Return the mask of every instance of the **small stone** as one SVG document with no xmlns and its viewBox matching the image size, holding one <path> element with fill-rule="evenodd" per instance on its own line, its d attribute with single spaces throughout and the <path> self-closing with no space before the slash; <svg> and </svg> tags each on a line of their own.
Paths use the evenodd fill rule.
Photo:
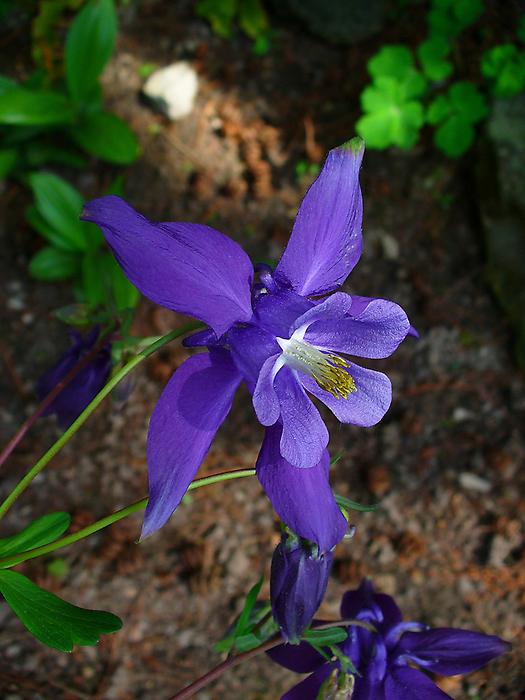
<svg viewBox="0 0 525 700">
<path fill-rule="evenodd" d="M 198 77 L 196 72 L 189 63 L 181 61 L 158 70 L 151 74 L 144 85 L 143 94 L 163 113 L 170 119 L 174 121 L 186 117 L 192 112 L 198 89 Z"/>
<path fill-rule="evenodd" d="M 463 422 L 470 419 L 474 417 L 473 413 L 467 409 L 462 407 L 457 407 L 453 412 L 452 419 L 458 423 Z"/>
<path fill-rule="evenodd" d="M 462 472 L 459 476 L 459 481 L 461 486 L 466 489 L 469 490 L 477 491 L 481 493 L 488 493 L 491 489 L 491 484 L 488 480 L 484 479 L 473 473 L 469 472 Z"/>
</svg>

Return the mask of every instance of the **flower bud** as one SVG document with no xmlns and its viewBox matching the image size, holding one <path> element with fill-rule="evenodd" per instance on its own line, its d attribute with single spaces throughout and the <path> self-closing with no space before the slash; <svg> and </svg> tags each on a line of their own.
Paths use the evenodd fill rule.
<svg viewBox="0 0 525 700">
<path fill-rule="evenodd" d="M 327 585 L 333 559 L 332 553 L 319 553 L 317 545 L 294 535 L 284 534 L 273 555 L 271 567 L 270 592 L 273 615 L 287 641 L 293 644 L 299 643 L 300 636 L 309 625 L 323 598 Z"/>
</svg>

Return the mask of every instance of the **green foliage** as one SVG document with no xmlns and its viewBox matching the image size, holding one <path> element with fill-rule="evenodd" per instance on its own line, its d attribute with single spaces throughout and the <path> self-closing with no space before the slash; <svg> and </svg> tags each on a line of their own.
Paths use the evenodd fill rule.
<svg viewBox="0 0 525 700">
<path fill-rule="evenodd" d="M 268 18 L 262 0 L 198 0 L 195 10 L 198 15 L 209 21 L 214 32 L 219 36 L 225 39 L 231 38 L 236 21 L 244 33 L 254 41 L 254 52 L 258 54 L 265 54 L 269 48 L 269 31 Z"/>
<path fill-rule="evenodd" d="M 118 311 L 136 307 L 140 294 L 127 279 L 107 248 L 100 230 L 95 225 L 79 220 L 84 200 L 81 194 L 61 178 L 51 173 L 39 172 L 30 175 L 27 180 L 33 192 L 35 203 L 26 210 L 26 219 L 50 244 L 43 248 L 32 258 L 29 270 L 35 278 L 48 281 L 66 279 L 73 279 L 79 301 L 86 303 L 89 307 L 108 306 Z"/>
<path fill-rule="evenodd" d="M 340 495 L 335 494 L 335 499 L 338 505 L 342 508 L 346 510 L 354 510 L 360 512 L 372 512 L 377 510 L 379 506 L 376 504 L 367 505 L 358 503 Z"/>
<path fill-rule="evenodd" d="M 489 81 L 493 94 L 499 97 L 508 97 L 521 93 L 525 88 L 525 51 L 519 49 L 516 45 L 509 43 L 496 46 L 490 49 L 483 54 L 481 65 L 481 72 Z"/>
<path fill-rule="evenodd" d="M 448 41 L 439 35 L 426 40 L 417 48 L 417 54 L 424 73 L 427 78 L 432 81 L 439 82 L 444 80 L 452 74 L 453 70 L 453 64 L 445 58 L 450 54 L 451 47 Z"/>
<path fill-rule="evenodd" d="M 459 82 L 452 85 L 447 94 L 438 96 L 429 106 L 427 116 L 429 123 L 438 127 L 434 135 L 435 145 L 451 157 L 457 157 L 463 154 L 470 146 L 474 138 L 474 132 L 473 125 L 485 117 L 487 113 L 487 106 L 483 96 L 472 83 L 464 82 Z"/>
<path fill-rule="evenodd" d="M 230 653 L 235 651 L 241 653 L 257 647 L 277 632 L 277 626 L 270 614 L 270 604 L 257 604 L 256 600 L 262 586 L 263 578 L 261 577 L 248 593 L 242 610 L 235 624 L 229 633 L 221 640 L 214 645 L 214 650 L 219 653 L 225 652 Z"/>
<path fill-rule="evenodd" d="M 447 38 L 452 38 L 458 35 L 466 28 L 472 24 L 480 17 L 484 10 L 484 4 L 482 0 L 433 0 L 431 8 L 428 15 L 428 23 L 431 36 L 441 36 Z"/>
<path fill-rule="evenodd" d="M 0 95 L 0 125 L 21 126 L 52 126 L 69 124 L 73 122 L 75 115 L 74 109 L 67 98 L 60 93 L 48 90 L 29 90 L 15 86 L 3 91 Z"/>
<path fill-rule="evenodd" d="M 427 85 L 423 76 L 415 67 L 412 54 L 408 48 L 403 46 L 385 46 L 368 62 L 368 70 L 374 80 L 361 94 L 361 105 L 365 114 L 356 123 L 356 131 L 365 141 L 369 147 L 381 149 L 393 145 L 406 149 L 412 147 L 417 141 L 420 129 L 424 122 L 424 110 L 418 98 L 425 93 Z"/>
<path fill-rule="evenodd" d="M 74 101 L 81 104 L 89 100 L 101 74 L 113 51 L 117 32 L 117 19 L 113 0 L 90 0 L 78 14 L 73 22 L 66 38 L 65 51 L 65 66 L 66 82 L 69 93 Z"/>
<path fill-rule="evenodd" d="M 85 115 L 69 132 L 76 144 L 86 151 L 108 162 L 123 165 L 132 163 L 138 157 L 138 143 L 135 136 L 126 123 L 111 113 L 101 111 Z"/>
<path fill-rule="evenodd" d="M 338 627 L 335 627 L 323 630 L 309 629 L 303 634 L 303 639 L 315 647 L 324 647 L 338 644 L 346 640 L 348 636 L 348 632 L 343 628 Z"/>
<path fill-rule="evenodd" d="M 95 610 L 88 610 L 75 606 L 44 590 L 19 573 L 9 570 L 1 570 L 0 575 L 0 591 L 11 609 L 30 633 L 43 644 L 63 652 L 71 652 L 75 645 L 92 646 L 97 644 L 101 635 L 115 632 L 122 628 L 122 621 L 111 613 Z"/>
<path fill-rule="evenodd" d="M 0 558 L 4 558 L 14 554 L 22 553 L 52 542 L 62 535 L 68 528 L 72 519 L 69 514 L 64 512 L 57 512 L 42 516 L 34 521 L 22 531 L 11 536 L 0 540 Z"/>
</svg>

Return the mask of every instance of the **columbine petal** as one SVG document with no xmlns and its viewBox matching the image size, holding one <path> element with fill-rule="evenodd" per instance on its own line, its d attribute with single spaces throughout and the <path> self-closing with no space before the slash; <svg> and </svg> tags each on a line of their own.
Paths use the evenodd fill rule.
<svg viewBox="0 0 525 700">
<path fill-rule="evenodd" d="M 373 426 L 381 420 L 390 406 L 392 398 L 392 389 L 390 381 L 385 374 L 351 363 L 349 363 L 348 371 L 353 379 L 357 389 L 346 398 L 336 397 L 324 390 L 310 377 L 304 374 L 299 375 L 304 388 L 315 396 L 327 406 L 341 422 L 364 427 Z"/>
<path fill-rule="evenodd" d="M 253 405 L 258 419 L 261 424 L 265 426 L 270 426 L 277 422 L 280 415 L 280 405 L 278 396 L 273 386 L 275 377 L 279 369 L 283 367 L 282 354 L 277 354 L 269 357 L 264 363 L 260 372 L 253 394 Z"/>
<path fill-rule="evenodd" d="M 266 652 L 269 657 L 275 662 L 288 669 L 297 673 L 309 673 L 316 670 L 325 663 L 325 658 L 307 642 L 302 642 L 297 645 L 283 644 L 275 647 Z"/>
<path fill-rule="evenodd" d="M 300 469 L 289 464 L 280 453 L 281 426 L 278 424 L 267 429 L 256 467 L 258 477 L 270 500 L 277 514 L 293 532 L 306 539 L 318 544 L 321 551 L 328 551 L 342 539 L 347 529 L 347 523 L 335 501 L 329 481 L 329 457 L 326 450 L 318 464 L 308 469 Z"/>
<path fill-rule="evenodd" d="M 275 271 L 275 279 L 303 296 L 319 295 L 333 290 L 342 284 L 359 259 L 362 247 L 361 225 L 362 221 L 362 199 L 359 184 L 359 172 L 364 150 L 362 139 L 352 139 L 349 143 L 330 151 L 320 174 L 307 192 L 299 209 L 289 242 Z"/>
<path fill-rule="evenodd" d="M 333 322 L 337 322 L 341 321 L 345 318 L 345 314 L 350 311 L 352 300 L 351 296 L 342 292 L 338 292 L 333 294 L 323 301 L 312 307 L 295 319 L 289 330 L 290 337 L 295 330 L 305 326 L 309 328 L 314 322 L 328 320 Z"/>
<path fill-rule="evenodd" d="M 308 397 L 296 377 L 296 373 L 285 366 L 277 374 L 274 381 L 274 385 L 279 401 L 283 428 L 281 437 L 280 450 L 283 457 L 294 466 L 308 468 L 318 464 L 329 440 L 328 432 L 319 412 Z"/>
<path fill-rule="evenodd" d="M 179 504 L 208 450 L 217 430 L 230 410 L 234 393 L 242 379 L 225 350 L 214 350 L 209 353 L 200 354 L 190 357 L 175 373 L 163 391 L 150 420 L 147 449 L 149 482 L 149 500 L 142 533 L 143 537 L 150 535 L 165 523 Z"/>
<path fill-rule="evenodd" d="M 281 697 L 281 700 L 316 700 L 322 685 L 327 680 L 335 666 L 332 664 L 327 663 L 298 684 L 293 687 Z"/>
<path fill-rule="evenodd" d="M 239 245 L 219 232 L 207 226 L 187 223 L 152 223 L 119 198 L 114 196 L 106 196 L 87 203 L 82 218 L 99 225 L 127 277 L 142 293 L 156 303 L 171 309 L 197 318 L 210 325 L 219 337 L 236 321 L 247 321 L 251 316 L 251 286 L 253 271 L 249 258 Z"/>
<path fill-rule="evenodd" d="M 447 628 L 438 628 L 420 632 L 404 632 L 395 650 L 395 654 L 402 655 L 409 660 L 413 660 L 428 670 L 445 676 L 468 673 L 481 667 L 494 658 L 508 651 L 510 645 L 498 637 L 461 629 Z"/>
<path fill-rule="evenodd" d="M 415 669 L 407 667 L 394 667 L 387 676 L 384 683 L 384 697 L 388 700 L 441 700 L 450 699 L 450 696 L 443 692 L 426 675 Z"/>
<path fill-rule="evenodd" d="M 393 353 L 408 334 L 410 327 L 410 323 L 406 314 L 400 306 L 392 302 L 382 299 L 373 299 L 359 315 L 336 320 L 318 320 L 308 328 L 304 340 L 316 347 L 327 351 L 344 353 L 355 356 L 375 359 L 387 357 Z"/>
</svg>

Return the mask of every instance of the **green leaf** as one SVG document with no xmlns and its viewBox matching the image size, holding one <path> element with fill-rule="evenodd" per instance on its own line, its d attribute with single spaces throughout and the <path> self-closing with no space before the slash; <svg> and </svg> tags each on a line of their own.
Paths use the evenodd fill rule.
<svg viewBox="0 0 525 700">
<path fill-rule="evenodd" d="M 85 302 L 92 306 L 105 305 L 109 298 L 110 290 L 104 262 L 105 254 L 96 252 L 85 255 L 82 260 L 81 271 L 83 297 Z"/>
<path fill-rule="evenodd" d="M 73 277 L 77 273 L 79 265 L 79 259 L 78 254 L 70 252 L 53 247 L 44 247 L 32 258 L 29 267 L 30 274 L 35 278 L 40 280 L 51 281 L 66 279 Z"/>
<path fill-rule="evenodd" d="M 95 610 L 84 609 L 70 604 L 37 586 L 24 576 L 14 571 L 4 570 L 0 572 L 0 591 L 11 609 L 30 633 L 45 645 L 63 652 L 71 652 L 75 645 L 92 646 L 97 644 L 101 635 L 115 632 L 121 629 L 122 621 L 111 613 Z"/>
<path fill-rule="evenodd" d="M 247 627 L 250 617 L 263 583 L 263 575 L 249 591 L 246 597 L 245 603 L 234 629 L 233 634 L 234 639 L 244 633 Z"/>
<path fill-rule="evenodd" d="M 89 247 L 86 231 L 86 224 L 78 220 L 83 206 L 83 199 L 80 193 L 65 181 L 54 174 L 43 172 L 30 174 L 28 179 L 34 195 L 37 211 L 45 221 L 61 238 L 61 247 L 65 250 L 86 252 Z M 58 240 L 53 242 L 58 246 Z"/>
<path fill-rule="evenodd" d="M 483 54 L 481 65 L 481 71 L 484 76 L 489 79 L 493 94 L 500 97 L 508 97 L 521 93 L 525 88 L 525 51 L 521 51 L 513 44 L 503 44 L 494 47 Z"/>
<path fill-rule="evenodd" d="M 392 78 L 383 77 L 376 79 L 375 83 L 365 89 L 361 95 L 361 103 L 365 111 L 369 113 L 360 118 L 356 124 L 356 131 L 365 141 L 368 147 L 381 149 L 393 145 L 403 148 L 410 148 L 417 142 L 419 130 L 424 122 L 424 115 L 422 106 L 419 102 L 412 100 L 407 101 L 406 92 L 406 86 Z"/>
<path fill-rule="evenodd" d="M 4 179 L 10 174 L 17 164 L 18 160 L 18 154 L 16 149 L 10 148 L 0 149 L 0 180 Z"/>
<path fill-rule="evenodd" d="M 454 14 L 458 22 L 462 29 L 474 23 L 484 11 L 484 5 L 483 0 L 456 0 L 452 5 Z"/>
<path fill-rule="evenodd" d="M 518 39 L 523 43 L 525 43 L 525 15 L 521 15 L 518 25 L 517 34 Z"/>
<path fill-rule="evenodd" d="M 252 39 L 256 39 L 265 33 L 268 27 L 268 18 L 260 0 L 240 0 L 239 9 L 239 23 L 244 32 Z"/>
<path fill-rule="evenodd" d="M 0 124 L 22 126 L 37 126 L 44 125 L 49 126 L 73 123 L 75 115 L 72 105 L 66 97 L 57 92 L 45 90 L 29 90 L 21 88 L 16 88 L 0 93 Z"/>
<path fill-rule="evenodd" d="M 66 81 L 69 92 L 75 102 L 90 102 L 91 92 L 96 85 L 99 77 L 113 52 L 117 30 L 117 19 L 113 0 L 90 0 L 75 17 L 67 36 L 65 46 L 65 65 Z"/>
<path fill-rule="evenodd" d="M 433 81 L 439 82 L 447 78 L 453 72 L 453 64 L 449 61 L 445 60 L 450 52 L 450 44 L 445 38 L 439 36 L 428 39 L 420 44 L 417 50 L 418 57 L 421 63 L 425 76 Z"/>
<path fill-rule="evenodd" d="M 113 114 L 105 112 L 94 112 L 84 117 L 79 124 L 71 128 L 69 132 L 75 143 L 86 151 L 106 161 L 123 165 L 131 163 L 137 158 L 139 151 L 138 142 L 134 134 L 126 123 Z"/>
<path fill-rule="evenodd" d="M 0 94 L 1 94 L 6 91 L 10 90 L 15 87 L 17 87 L 17 83 L 14 80 L 3 75 L 0 75 Z"/>
<path fill-rule="evenodd" d="M 238 0 L 222 0 L 218 3 L 217 0 L 198 0 L 195 9 L 196 14 L 208 20 L 210 23 L 214 32 L 219 36 L 223 38 L 230 38 L 232 31 L 232 24 L 238 9 Z"/>
<path fill-rule="evenodd" d="M 368 61 L 367 67 L 368 71 L 373 78 L 386 77 L 394 78 L 400 80 L 404 80 L 414 67 L 414 62 L 412 54 L 409 48 L 403 45 L 386 45 Z"/>
<path fill-rule="evenodd" d="M 328 646 L 340 643 L 344 641 L 348 638 L 348 632 L 343 628 L 335 627 L 323 630 L 309 629 L 302 635 L 302 639 L 317 646 Z"/>
<path fill-rule="evenodd" d="M 51 163 L 56 163 L 78 168 L 84 168 L 86 165 L 86 159 L 82 156 L 70 148 L 61 148 L 51 144 L 35 141 L 31 141 L 24 147 L 24 157 L 29 167 L 36 168 Z"/>
<path fill-rule="evenodd" d="M 372 504 L 368 505 L 359 503 L 337 494 L 334 494 L 335 499 L 337 504 L 341 507 L 348 510 L 353 510 L 361 512 L 373 512 L 377 510 L 379 506 L 378 504 Z"/>
<path fill-rule="evenodd" d="M 113 298 L 117 309 L 120 311 L 129 308 L 135 308 L 140 300 L 140 294 L 136 287 L 130 282 L 124 274 L 121 267 L 117 262 L 112 254 L 108 254 L 105 260 L 105 266 L 110 280 Z"/>
<path fill-rule="evenodd" d="M 456 114 L 446 119 L 440 127 L 436 131 L 434 135 L 434 141 L 437 147 L 450 157 L 458 157 L 468 150 L 472 143 L 474 138 L 474 130 L 471 122 L 467 120 L 461 115 Z"/>
<path fill-rule="evenodd" d="M 69 514 L 64 512 L 58 512 L 45 515 L 35 520 L 22 531 L 7 538 L 0 539 L 0 557 L 3 558 L 15 554 L 26 552 L 37 547 L 53 542 L 67 530 L 71 522 L 71 518 Z"/>
<path fill-rule="evenodd" d="M 451 105 L 449 99 L 444 95 L 439 95 L 429 106 L 427 112 L 427 120 L 430 124 L 435 125 L 441 122 L 448 117 L 451 111 Z"/>
<path fill-rule="evenodd" d="M 469 82 L 456 82 L 450 87 L 448 95 L 453 109 L 466 120 L 470 122 L 475 123 L 484 118 L 488 112 L 488 108 L 484 96 L 478 90 L 475 85 Z"/>
</svg>

